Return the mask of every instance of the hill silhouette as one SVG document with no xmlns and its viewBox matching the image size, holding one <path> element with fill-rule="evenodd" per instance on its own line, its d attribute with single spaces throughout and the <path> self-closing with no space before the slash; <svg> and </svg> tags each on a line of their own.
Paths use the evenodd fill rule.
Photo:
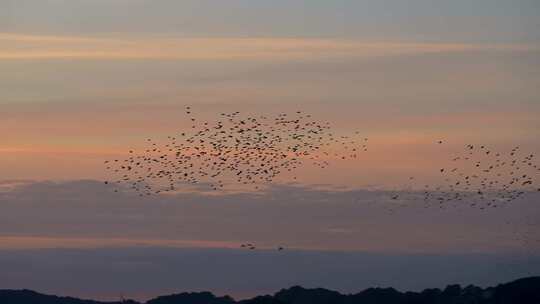
<svg viewBox="0 0 540 304">
<path fill-rule="evenodd" d="M 529 304 L 540 304 L 540 277 L 528 277 L 494 287 L 482 288 L 472 285 L 464 287 L 457 285 L 450 285 L 443 289 L 427 289 L 421 292 L 401 292 L 391 288 L 370 288 L 355 294 L 342 294 L 338 292 L 321 288 L 309 289 L 297 286 L 282 290 L 272 295 L 258 296 L 251 299 L 236 301 L 228 296 L 218 297 L 209 292 L 183 293 L 162 296 L 149 300 L 144 304 L 435 304 L 508 304 L 512 303 Z M 104 302 L 42 294 L 29 290 L 0 290 L 0 303 L 12 304 L 143 304 L 132 300 L 118 302 Z"/>
</svg>

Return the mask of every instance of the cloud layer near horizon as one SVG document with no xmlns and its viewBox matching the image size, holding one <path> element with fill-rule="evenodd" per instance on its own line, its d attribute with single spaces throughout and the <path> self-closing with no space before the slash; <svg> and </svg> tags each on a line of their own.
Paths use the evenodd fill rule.
<svg viewBox="0 0 540 304">
<path fill-rule="evenodd" d="M 523 200 L 503 209 L 481 211 L 464 206 L 450 210 L 426 209 L 410 201 L 389 199 L 395 192 L 360 189 L 341 189 L 326 185 L 274 185 L 259 193 L 234 193 L 208 194 L 202 185 L 177 194 L 143 199 L 125 192 L 114 193 L 100 181 L 39 182 L 24 180 L 5 180 L 0 183 L 0 264 L 2 268 L 0 279 L 3 288 L 28 288 L 48 293 L 116 300 L 120 293 L 129 298 L 146 299 L 159 295 L 184 291 L 209 290 L 218 294 L 228 294 L 240 298 L 275 292 L 281 288 L 299 284 L 308 287 L 324 287 L 346 292 L 357 292 L 369 286 L 390 286 L 407 291 L 458 283 L 463 284 L 492 285 L 540 272 L 540 257 L 536 256 L 538 235 L 530 220 L 538 217 L 538 193 L 531 193 Z M 259 248 L 255 251 L 239 249 L 239 245 L 245 242 L 255 243 Z M 527 235 L 528 244 L 515 237 Z M 276 246 L 285 246 L 287 250 L 277 251 Z M 396 211 L 388 213 L 390 207 Z"/>
<path fill-rule="evenodd" d="M 533 232 L 531 220 L 538 211 L 535 203 L 540 194 L 534 193 L 506 208 L 484 211 L 459 206 L 446 210 L 427 208 L 412 199 L 396 201 L 389 199 L 395 192 L 372 190 L 337 189 L 330 186 L 273 185 L 260 193 L 222 193 L 217 195 L 206 193 L 204 185 L 186 192 L 143 199 L 128 193 L 115 193 L 99 181 L 41 182 L 7 181 L 0 186 L 0 203 L 3 211 L 0 215 L 0 248 L 81 248 L 143 246 L 237 248 L 243 242 L 253 242 L 262 248 L 275 248 L 279 246 L 310 250 L 335 250 L 381 252 L 437 253 L 502 252 L 528 252 L 538 247 L 538 236 Z M 517 237 L 526 233 L 529 242 L 527 246 Z"/>
</svg>

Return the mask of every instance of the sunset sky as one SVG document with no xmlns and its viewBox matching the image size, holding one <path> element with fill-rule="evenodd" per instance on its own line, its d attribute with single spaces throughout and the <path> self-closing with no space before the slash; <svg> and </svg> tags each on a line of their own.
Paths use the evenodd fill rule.
<svg viewBox="0 0 540 304">
<path fill-rule="evenodd" d="M 190 104 L 200 116 L 210 118 L 230 109 L 253 113 L 288 112 L 301 109 L 330 122 L 343 131 L 360 130 L 373 140 L 374 153 L 365 156 L 367 161 L 352 166 L 369 166 L 371 171 L 384 170 L 382 179 L 367 181 L 355 170 L 348 179 L 353 182 L 382 184 L 391 170 L 396 175 L 408 160 L 426 162 L 425 145 L 443 137 L 456 147 L 471 142 L 490 144 L 524 144 L 537 149 L 540 145 L 540 105 L 538 101 L 540 40 L 537 2 L 533 1 L 454 1 L 435 4 L 431 1 L 317 1 L 161 1 L 157 3 L 138 0 L 59 1 L 4 1 L 0 14 L 1 113 L 0 129 L 4 130 L 0 146 L 2 174 L 5 179 L 65 179 L 102 177 L 101 160 L 140 144 L 144 137 L 165 137 L 186 128 L 188 124 L 181 110 Z M 430 164 L 413 164 L 416 169 Z"/>
<path fill-rule="evenodd" d="M 205 289 L 242 296 L 271 291 L 295 283 L 317 286 L 329 283 L 321 278 L 326 271 L 342 277 L 330 287 L 352 292 L 374 284 L 389 285 L 398 282 L 385 279 L 387 263 L 403 263 L 404 256 L 434 255 L 454 260 L 464 272 L 451 275 L 425 274 L 425 278 L 402 288 L 423 288 L 434 282 L 443 284 L 461 281 L 485 285 L 520 276 L 532 269 L 540 271 L 538 194 L 532 194 L 508 209 L 485 212 L 463 209 L 445 212 L 414 207 L 392 216 L 372 202 L 388 202 L 387 191 L 403 191 L 411 175 L 423 184 L 439 181 L 438 169 L 467 144 L 483 144 L 504 152 L 517 145 L 531 153 L 540 152 L 540 3 L 536 0 L 406 0 L 286 0 L 158 0 L 0 0 L 0 208 L 0 269 L 13 261 L 35 260 L 36 249 L 52 255 L 41 262 L 37 277 L 46 275 L 49 266 L 59 262 L 56 256 L 85 256 L 67 268 L 86 278 L 84 284 L 45 284 L 38 278 L 25 285 L 32 272 L 25 266 L 0 276 L 0 288 L 31 288 L 67 294 L 111 298 L 116 292 L 100 284 L 90 287 L 97 276 L 90 274 L 93 263 L 113 263 L 108 258 L 135 254 L 135 265 L 168 279 L 164 286 L 128 281 L 122 286 L 128 295 L 143 298 L 169 291 Z M 107 177 L 103 160 L 124 157 L 129 149 L 142 150 L 148 137 L 158 140 L 190 129 L 184 110 L 187 105 L 202 119 L 211 120 L 223 112 L 271 115 L 301 110 L 330 123 L 343 136 L 357 131 L 370 139 L 370 149 L 357 160 L 333 161 L 329 169 L 300 168 L 295 184 L 285 178 L 260 193 L 225 193 L 210 195 L 198 188 L 170 196 L 139 199 L 124 193 L 114 194 L 101 184 Z M 269 273 L 273 264 L 297 262 L 304 255 L 316 261 L 334 261 L 346 253 L 353 262 L 371 261 L 380 276 L 373 280 L 362 279 L 357 287 L 343 282 L 368 270 L 346 267 L 336 262 L 336 268 L 299 266 L 297 276 L 284 268 L 251 285 L 235 277 L 233 287 L 217 281 L 197 280 L 174 286 L 174 272 L 163 273 L 168 264 L 159 258 L 165 255 L 188 257 L 195 251 L 242 266 L 237 247 L 244 241 L 256 242 L 266 249 L 282 245 L 298 249 L 288 257 L 275 257 L 267 251 L 249 259 L 250 263 Z M 493 276 L 470 267 L 481 254 L 517 267 Z M 533 242 L 525 246 L 513 236 L 529 229 Z M 119 278 L 130 277 L 130 270 L 118 270 Z M 59 274 L 58 282 L 70 281 L 65 274 Z M 374 253 L 385 253 L 384 257 L 365 257 Z M 210 275 L 213 269 L 200 270 Z"/>
</svg>

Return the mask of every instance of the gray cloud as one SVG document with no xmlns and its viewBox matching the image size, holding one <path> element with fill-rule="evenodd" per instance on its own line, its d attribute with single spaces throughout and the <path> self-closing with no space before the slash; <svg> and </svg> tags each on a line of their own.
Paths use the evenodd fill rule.
<svg viewBox="0 0 540 304">
<path fill-rule="evenodd" d="M 7 31 L 82 33 L 102 33 L 119 32 L 130 33 L 151 32 L 211 36 L 219 35 L 256 36 L 354 36 L 384 38 L 393 37 L 427 40 L 479 40 L 488 41 L 531 40 L 538 41 L 538 3 L 530 0 L 518 0 L 511 2 L 499 0 L 478 0 L 473 4 L 468 1 L 460 0 L 434 5 L 425 0 L 408 1 L 405 5 L 402 1 L 290 1 L 258 1 L 238 0 L 223 2 L 195 0 L 179 1 L 164 0 L 151 5 L 145 0 L 85 1 L 69 1 L 1 0 L 0 5 L 0 30 Z"/>
<path fill-rule="evenodd" d="M 114 193 L 111 188 L 98 181 L 83 180 L 64 182 L 25 182 L 0 191 L 0 231 L 4 238 L 36 237 L 58 239 L 87 239 L 96 247 L 100 240 L 111 239 L 105 244 L 114 246 L 114 239 L 119 239 L 118 246 L 126 246 L 125 240 L 142 241 L 160 240 L 158 244 L 175 246 L 185 241 L 201 242 L 211 247 L 233 246 L 246 241 L 254 242 L 263 247 L 287 246 L 292 248 L 382 252 L 449 252 L 459 253 L 476 252 L 520 252 L 525 250 L 521 236 L 528 236 L 527 250 L 538 247 L 538 236 L 531 227 L 537 227 L 533 220 L 539 211 L 536 203 L 540 196 L 534 192 L 509 207 L 482 211 L 464 206 L 443 210 L 436 208 L 425 208 L 410 195 L 398 200 L 389 199 L 395 192 L 372 190 L 349 190 L 318 186 L 293 185 L 274 185 L 260 193 L 224 193 L 216 195 L 198 191 L 143 198 L 127 192 Z M 10 247 L 7 241 L 2 247 Z"/>
</svg>

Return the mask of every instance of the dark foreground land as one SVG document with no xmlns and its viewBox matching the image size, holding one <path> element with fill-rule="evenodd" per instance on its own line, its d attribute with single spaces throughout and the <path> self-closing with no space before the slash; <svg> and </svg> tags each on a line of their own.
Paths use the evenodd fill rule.
<svg viewBox="0 0 540 304">
<path fill-rule="evenodd" d="M 259 296 L 248 300 L 236 301 L 229 296 L 217 297 L 208 292 L 174 294 L 155 298 L 146 302 L 146 304 L 290 304 L 436 304 L 498 304 L 502 303 L 509 304 L 540 304 L 540 276 L 521 279 L 494 287 L 484 288 L 473 286 L 462 287 L 458 285 L 451 285 L 443 289 L 427 289 L 421 292 L 400 292 L 392 288 L 371 288 L 356 294 L 350 294 L 344 295 L 337 292 L 320 288 L 316 289 L 307 289 L 297 286 L 282 290 L 273 295 Z M 139 302 L 128 300 L 121 302 L 103 302 L 66 297 L 61 297 L 41 294 L 30 290 L 0 290 L 0 304 L 111 304 L 115 303 L 134 304 L 139 304 Z"/>
</svg>

